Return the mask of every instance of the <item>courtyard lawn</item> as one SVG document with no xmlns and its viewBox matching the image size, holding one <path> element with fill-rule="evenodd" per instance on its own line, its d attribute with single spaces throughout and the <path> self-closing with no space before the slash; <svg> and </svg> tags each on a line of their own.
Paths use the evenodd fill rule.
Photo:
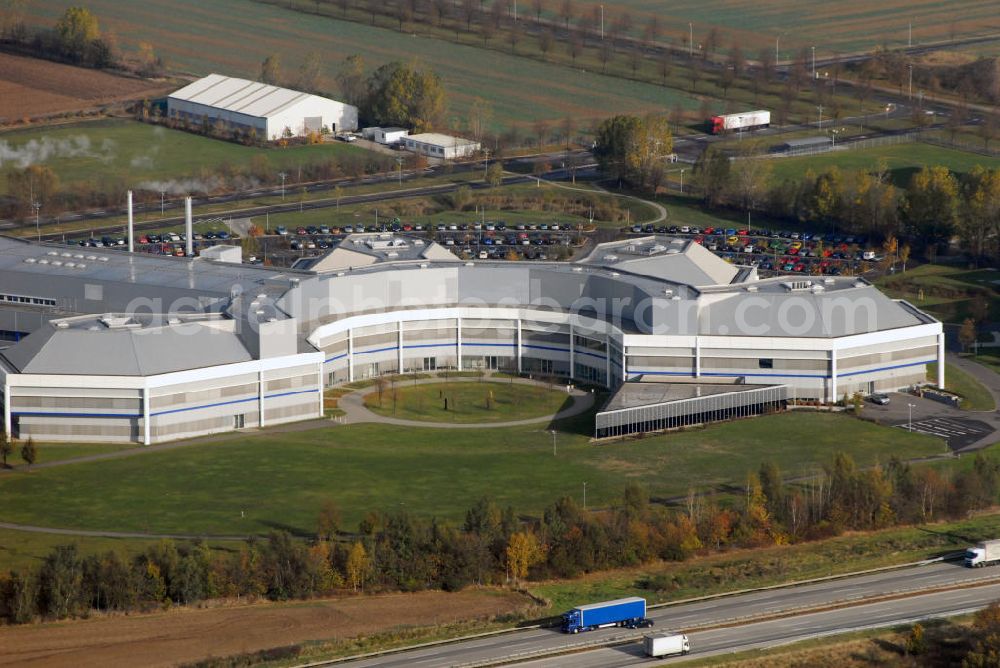
<svg viewBox="0 0 1000 668">
<path fill-rule="evenodd" d="M 365 396 L 365 406 L 376 414 L 402 419 L 435 422 L 478 423 L 513 421 L 550 415 L 573 404 L 565 391 L 517 383 L 486 382 L 457 382 L 408 386 L 404 383 L 392 386 L 386 384 L 382 388 Z"/>
<path fill-rule="evenodd" d="M 876 425 L 839 414 L 796 412 L 715 425 L 707 428 L 597 446 L 588 443 L 592 418 L 587 415 L 563 422 L 555 444 L 546 424 L 523 427 L 444 430 L 361 424 L 302 431 L 270 431 L 118 459 L 25 472 L 13 471 L 0 476 L 0 520 L 41 526 L 226 535 L 260 533 L 279 527 L 307 535 L 314 530 L 316 513 L 327 498 L 342 509 L 343 526 L 352 530 L 367 511 L 403 509 L 417 515 L 457 521 L 480 496 L 488 495 L 522 513 L 536 514 L 563 495 L 581 499 L 585 481 L 589 507 L 612 505 L 630 480 L 648 486 L 653 499 L 685 495 L 689 489 L 724 491 L 740 483 L 766 459 L 778 463 L 788 477 L 818 472 L 839 451 L 848 452 L 863 466 L 895 456 L 910 458 L 943 453 L 946 447 L 940 439 Z"/>
</svg>

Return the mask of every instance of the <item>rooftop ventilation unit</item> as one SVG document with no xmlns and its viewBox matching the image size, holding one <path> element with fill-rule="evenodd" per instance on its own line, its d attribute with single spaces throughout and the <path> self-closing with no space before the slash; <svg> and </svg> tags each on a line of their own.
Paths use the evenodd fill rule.
<svg viewBox="0 0 1000 668">
<path fill-rule="evenodd" d="M 106 328 L 112 329 L 135 328 L 141 325 L 129 316 L 112 315 L 108 314 L 100 317 L 99 320 Z"/>
<path fill-rule="evenodd" d="M 46 265 L 49 264 L 49 260 L 45 258 L 42 258 L 37 261 L 38 264 Z"/>
<path fill-rule="evenodd" d="M 98 257 L 97 259 L 102 262 L 107 262 L 109 258 L 101 256 L 103 257 Z"/>
<path fill-rule="evenodd" d="M 470 267 L 474 266 L 474 263 L 472 262 L 466 262 L 464 266 L 469 267 Z"/>
<path fill-rule="evenodd" d="M 24 262 L 27 263 L 31 264 L 36 263 L 36 259 L 34 258 L 29 257 L 24 259 Z"/>
<path fill-rule="evenodd" d="M 63 264 L 63 262 L 59 260 L 55 260 L 51 261 L 51 263 L 52 266 L 62 266 Z"/>
<path fill-rule="evenodd" d="M 665 254 L 671 255 L 678 254 L 682 252 L 678 249 L 668 249 Z"/>
<path fill-rule="evenodd" d="M 759 289 L 759 287 L 755 285 L 750 285 L 746 287 L 746 291 L 749 292 L 757 292 Z"/>
<path fill-rule="evenodd" d="M 59 322 L 55 323 L 55 326 L 60 329 L 68 329 L 69 327 L 69 323 L 65 322 Z"/>
<path fill-rule="evenodd" d="M 782 283 L 786 290 L 791 291 L 804 291 L 810 289 L 813 284 L 811 280 L 794 280 Z"/>
<path fill-rule="evenodd" d="M 428 264 L 426 263 L 422 263 L 418 266 L 422 269 L 424 269 L 428 267 Z"/>
<path fill-rule="evenodd" d="M 858 288 L 862 288 L 867 287 L 867 283 L 860 281 L 856 281 L 853 285 L 853 287 Z"/>
<path fill-rule="evenodd" d="M 671 297 L 672 302 L 673 301 L 678 301 L 682 299 L 680 295 L 675 295 Z"/>
<path fill-rule="evenodd" d="M 619 277 L 621 273 L 617 272 L 611 272 L 610 276 L 611 275 L 613 277 Z"/>
<path fill-rule="evenodd" d="M 67 252 L 63 252 L 62 254 L 61 252 L 61 257 L 67 258 L 71 258 L 73 256 L 72 254 Z"/>
<path fill-rule="evenodd" d="M 76 266 L 77 269 L 84 269 L 88 266 L 84 263 L 77 263 Z"/>
<path fill-rule="evenodd" d="M 605 260 L 610 262 L 614 262 L 618 260 L 620 258 L 616 255 L 612 254 L 609 254 L 605 256 Z"/>
<path fill-rule="evenodd" d="M 666 296 L 672 296 L 674 292 L 673 289 L 668 289 L 670 288 L 664 290 L 665 297 Z"/>
<path fill-rule="evenodd" d="M 68 261 L 64 263 L 64 266 L 68 268 L 74 268 L 77 264 L 71 261 Z"/>
<path fill-rule="evenodd" d="M 177 325 L 181 323 L 180 319 L 176 317 L 169 317 L 167 321 L 168 325 Z"/>
<path fill-rule="evenodd" d="M 57 256 L 60 254 L 56 251 L 49 251 L 48 250 L 47 255 L 52 256 Z"/>
<path fill-rule="evenodd" d="M 94 255 L 87 255 L 86 258 L 89 261 L 96 261 L 97 259 L 98 258 Z"/>
<path fill-rule="evenodd" d="M 581 272 L 583 271 L 582 267 L 574 267 L 573 266 L 572 271 L 577 272 Z"/>
<path fill-rule="evenodd" d="M 835 283 L 835 279 L 831 277 L 827 277 L 826 279 L 825 277 L 823 282 L 827 285 L 832 285 Z"/>
</svg>

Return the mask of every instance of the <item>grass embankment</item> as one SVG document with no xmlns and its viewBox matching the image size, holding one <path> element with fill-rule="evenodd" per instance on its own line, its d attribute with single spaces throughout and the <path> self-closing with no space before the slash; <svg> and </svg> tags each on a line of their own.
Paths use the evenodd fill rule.
<svg viewBox="0 0 1000 668">
<path fill-rule="evenodd" d="M 585 480 L 590 507 L 614 504 L 630 480 L 647 486 L 653 498 L 685 495 L 689 489 L 724 491 L 740 483 L 765 460 L 779 462 L 787 477 L 814 473 L 838 451 L 848 452 L 862 467 L 895 455 L 906 458 L 944 453 L 940 439 L 885 427 L 837 414 L 798 412 L 714 425 L 703 429 L 599 446 L 589 445 L 590 414 L 560 423 L 555 457 L 549 426 L 455 430 L 442 439 L 441 430 L 366 424 L 338 426 L 306 431 L 263 431 L 161 452 L 144 452 L 131 457 L 26 472 L 13 471 L 0 477 L 0 518 L 9 521 L 43 526 L 170 533 L 248 534 L 283 528 L 306 534 L 313 532 L 317 513 L 325 499 L 332 499 L 342 511 L 344 527 L 354 527 L 368 511 L 405 509 L 415 514 L 459 521 L 478 498 L 486 494 L 522 513 L 538 513 L 564 494 L 580 498 Z M 41 498 L 59 499 L 59 503 L 38 503 Z"/>
<path fill-rule="evenodd" d="M 833 575 L 922 560 L 960 550 L 975 542 L 1000 536 L 1000 514 L 990 514 L 968 520 L 889 529 L 875 532 L 846 534 L 837 538 L 794 545 L 711 555 L 677 563 L 665 562 L 637 568 L 592 574 L 576 580 L 537 584 L 529 588 L 532 593 L 551 602 L 554 613 L 583 603 L 636 595 L 645 597 L 651 603 L 663 603 L 747 588 L 752 588 Z"/>
<path fill-rule="evenodd" d="M 969 411 L 996 411 L 996 404 L 992 395 L 986 387 L 970 374 L 952 364 L 946 363 L 945 370 L 945 385 L 947 390 L 962 397 L 960 408 Z M 933 383 L 937 382 L 937 363 L 932 363 L 927 366 L 927 381 Z"/>
<path fill-rule="evenodd" d="M 900 187 L 909 187 L 910 177 L 924 166 L 944 166 L 955 173 L 967 173 L 974 165 L 981 165 L 986 168 L 1000 167 L 1000 158 L 990 158 L 977 154 L 916 142 L 896 145 L 867 148 L 858 148 L 800 157 L 773 159 L 773 178 L 777 180 L 799 178 L 808 170 L 818 173 L 835 166 L 844 171 L 874 169 L 880 158 L 885 160 L 893 183 Z"/>
<path fill-rule="evenodd" d="M 279 171 L 290 172 L 293 181 L 298 169 L 307 163 L 328 161 L 352 155 L 361 159 L 371 154 L 363 148 L 340 142 L 288 147 L 283 149 L 252 147 L 125 119 L 105 119 L 74 124 L 0 132 L 0 142 L 6 142 L 13 151 L 25 150 L 27 143 L 42 141 L 54 146 L 54 153 L 44 164 L 53 169 L 63 186 L 91 182 L 96 184 L 121 181 L 133 188 L 157 191 L 162 189 L 175 196 L 179 192 L 196 191 L 212 182 L 211 173 L 224 166 L 251 165 L 256 160 L 274 172 L 273 182 L 280 185 Z M 14 160 L 5 162 L 0 170 L 1 177 L 19 164 Z M 7 181 L 5 177 L 0 182 L 0 194 L 6 193 Z M 146 209 L 154 208 L 159 213 L 159 198 Z"/>
<path fill-rule="evenodd" d="M 1000 319 L 1000 293 L 997 288 L 1000 273 L 992 269 L 965 269 L 935 264 L 927 264 L 900 272 L 901 266 L 897 264 L 896 274 L 882 276 L 875 283 L 894 298 L 902 298 L 948 323 L 961 324 L 967 316 L 982 320 L 982 311 L 986 314 L 985 320 L 991 322 Z"/>
<path fill-rule="evenodd" d="M 519 420 L 550 415 L 572 405 L 572 400 L 565 391 L 530 385 L 498 382 L 459 382 L 406 386 L 383 386 L 382 390 L 367 394 L 364 398 L 365 407 L 377 414 L 402 419 L 432 422 L 483 423 Z"/>
</svg>

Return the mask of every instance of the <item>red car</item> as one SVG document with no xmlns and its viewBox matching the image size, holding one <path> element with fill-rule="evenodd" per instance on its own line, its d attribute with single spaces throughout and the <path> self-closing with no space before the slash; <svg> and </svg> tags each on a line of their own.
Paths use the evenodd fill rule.
<svg viewBox="0 0 1000 668">
<path fill-rule="evenodd" d="M 796 264 L 793 268 L 794 273 L 795 272 L 803 272 L 805 269 L 805 265 L 801 262 Z"/>
<path fill-rule="evenodd" d="M 706 235 L 712 235 L 716 232 L 714 227 L 708 227 L 704 228 L 703 233 Z"/>
</svg>

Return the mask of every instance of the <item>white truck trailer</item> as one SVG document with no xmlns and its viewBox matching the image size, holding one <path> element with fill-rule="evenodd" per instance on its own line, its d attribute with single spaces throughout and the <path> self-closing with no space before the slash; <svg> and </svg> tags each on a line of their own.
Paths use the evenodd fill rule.
<svg viewBox="0 0 1000 668">
<path fill-rule="evenodd" d="M 709 120 L 709 129 L 712 134 L 722 134 L 727 132 L 746 131 L 769 127 L 771 119 L 770 111 L 763 110 L 713 116 Z"/>
<path fill-rule="evenodd" d="M 651 634 L 644 636 L 644 647 L 646 655 L 650 657 L 661 657 L 678 654 L 686 655 L 690 651 L 690 647 L 688 637 L 683 634 L 660 633 L 658 634 Z"/>
<path fill-rule="evenodd" d="M 974 546 L 967 549 L 964 561 L 966 567 L 982 567 L 1000 563 L 1000 539 L 993 539 L 995 540 L 981 541 Z"/>
</svg>

